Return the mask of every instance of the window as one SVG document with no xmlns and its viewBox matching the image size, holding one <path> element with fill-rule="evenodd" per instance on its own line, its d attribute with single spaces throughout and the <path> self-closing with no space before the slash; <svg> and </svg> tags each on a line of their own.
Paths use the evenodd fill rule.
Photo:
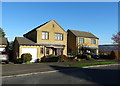
<svg viewBox="0 0 120 86">
<path fill-rule="evenodd" d="M 79 43 L 84 43 L 84 38 L 79 38 Z"/>
<path fill-rule="evenodd" d="M 43 54 L 43 48 L 41 48 L 40 53 Z"/>
<path fill-rule="evenodd" d="M 96 40 L 95 39 L 91 39 L 91 44 L 96 44 Z"/>
<path fill-rule="evenodd" d="M 63 34 L 57 33 L 55 35 L 55 40 L 63 40 Z"/>
<path fill-rule="evenodd" d="M 42 39 L 48 39 L 48 32 L 42 32 Z"/>
</svg>

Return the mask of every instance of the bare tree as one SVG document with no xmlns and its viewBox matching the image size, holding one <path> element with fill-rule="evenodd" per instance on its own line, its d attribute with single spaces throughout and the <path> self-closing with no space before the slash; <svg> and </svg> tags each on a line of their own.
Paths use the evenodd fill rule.
<svg viewBox="0 0 120 86">
<path fill-rule="evenodd" d="M 116 45 L 117 43 L 120 48 L 120 32 L 117 32 L 117 34 L 113 34 L 112 38 L 111 38 L 114 42 Z"/>
</svg>

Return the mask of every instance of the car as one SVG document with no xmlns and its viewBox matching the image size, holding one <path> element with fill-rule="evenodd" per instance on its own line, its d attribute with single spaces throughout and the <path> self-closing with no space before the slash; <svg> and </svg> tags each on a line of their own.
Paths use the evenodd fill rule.
<svg viewBox="0 0 120 86">
<path fill-rule="evenodd" d="M 5 62 L 7 65 L 9 62 L 9 57 L 7 53 L 5 52 L 0 52 L 0 62 Z"/>
</svg>

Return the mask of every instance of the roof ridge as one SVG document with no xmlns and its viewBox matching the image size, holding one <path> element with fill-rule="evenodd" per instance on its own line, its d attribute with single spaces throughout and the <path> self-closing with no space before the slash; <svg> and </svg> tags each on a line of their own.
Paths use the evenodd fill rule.
<svg viewBox="0 0 120 86">
<path fill-rule="evenodd" d="M 81 31 L 73 30 L 69 29 L 67 30 L 71 31 L 74 35 L 80 37 L 78 36 L 83 37 L 95 38 L 100 39 L 97 37 L 93 34 L 89 32 Z"/>
<path fill-rule="evenodd" d="M 81 32 L 91 33 L 92 32 L 83 31 L 75 30 L 69 29 L 69 30 Z"/>
<path fill-rule="evenodd" d="M 50 22 L 51 21 L 53 20 L 50 20 L 38 26 L 24 34 L 23 35 L 23 36 L 31 32 L 44 25 Z"/>
</svg>

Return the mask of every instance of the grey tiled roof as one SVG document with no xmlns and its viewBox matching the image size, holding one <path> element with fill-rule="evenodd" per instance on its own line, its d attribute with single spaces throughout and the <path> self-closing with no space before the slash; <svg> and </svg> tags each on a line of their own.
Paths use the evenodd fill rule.
<svg viewBox="0 0 120 86">
<path fill-rule="evenodd" d="M 8 43 L 7 38 L 3 37 L 0 37 L 0 45 L 7 45 Z"/>
<path fill-rule="evenodd" d="M 55 45 L 64 46 L 63 44 L 58 44 L 46 43 L 36 43 L 24 37 L 16 37 L 15 40 L 17 40 L 20 46 L 21 45 L 28 45 L 39 46 L 43 46 L 47 45 L 48 46 L 53 45 L 57 46 Z"/>
<path fill-rule="evenodd" d="M 80 37 L 84 37 L 93 38 L 97 38 L 98 39 L 96 36 L 89 32 L 80 31 L 72 30 L 68 30 L 71 31 L 75 36 Z"/>
<path fill-rule="evenodd" d="M 15 39 L 17 40 L 20 45 L 25 45 L 23 44 L 28 45 L 32 45 L 30 44 L 34 45 L 35 43 L 32 41 L 24 37 L 16 37 Z"/>
</svg>

